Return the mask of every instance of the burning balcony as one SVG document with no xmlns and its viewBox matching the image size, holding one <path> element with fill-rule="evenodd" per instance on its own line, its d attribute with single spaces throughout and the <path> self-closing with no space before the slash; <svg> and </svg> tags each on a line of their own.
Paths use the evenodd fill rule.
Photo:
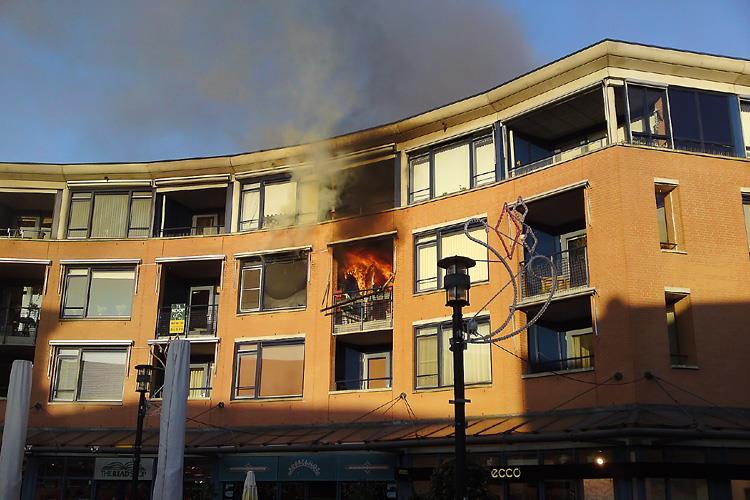
<svg viewBox="0 0 750 500">
<path fill-rule="evenodd" d="M 334 250 L 334 263 L 336 267 L 336 290 L 333 295 L 333 305 L 326 309 L 332 317 L 334 335 L 355 332 L 378 331 L 392 328 L 393 316 L 393 301 L 391 285 L 394 279 L 393 266 L 393 238 L 381 238 L 337 246 Z"/>
<path fill-rule="evenodd" d="M 218 298 L 221 279 L 222 259 L 188 260 L 181 262 L 161 262 L 161 289 L 156 329 L 157 337 L 170 337 L 175 336 L 196 337 L 215 336 L 217 331 L 218 311 Z"/>
<path fill-rule="evenodd" d="M 0 192 L 0 237 L 32 239 L 50 239 L 52 235 L 53 216 L 56 194 L 47 193 L 9 192 Z"/>
<path fill-rule="evenodd" d="M 549 257 L 554 268 L 550 267 L 550 262 L 542 259 L 533 260 L 527 268 L 529 256 L 526 250 L 525 260 L 520 263 L 521 298 L 533 300 L 548 294 L 554 285 L 556 295 L 573 292 L 588 287 L 589 283 L 586 227 L 584 205 L 584 192 L 583 187 L 528 203 L 528 213 L 525 220 L 531 227 L 537 239 L 536 253 Z"/>
<path fill-rule="evenodd" d="M 180 190 L 162 191 L 157 193 L 154 227 L 154 235 L 166 237 L 187 236 L 218 235 L 225 232 L 226 222 L 227 190 L 225 186 L 213 187 L 191 187 Z"/>
<path fill-rule="evenodd" d="M 508 121 L 505 125 L 509 131 L 508 139 L 511 146 L 512 158 L 509 169 L 511 177 L 520 175 L 579 156 L 608 145 L 607 126 L 602 88 L 598 86 L 554 103 L 547 105 Z"/>
<path fill-rule="evenodd" d="M 390 389 L 392 380 L 391 367 L 392 345 L 392 335 L 390 331 L 372 333 L 357 333 L 336 337 L 335 346 L 335 391 Z"/>
</svg>

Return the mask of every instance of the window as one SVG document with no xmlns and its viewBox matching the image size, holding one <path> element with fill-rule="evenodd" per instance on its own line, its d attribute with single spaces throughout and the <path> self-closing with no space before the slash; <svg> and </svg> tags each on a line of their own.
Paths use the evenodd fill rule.
<svg viewBox="0 0 750 500">
<path fill-rule="evenodd" d="M 205 363 L 190 363 L 189 372 L 189 399 L 207 399 L 210 397 L 211 385 L 211 375 L 212 363 L 207 362 Z"/>
<path fill-rule="evenodd" d="M 135 268 L 86 268 L 70 267 L 66 269 L 62 314 L 64 318 L 130 317 L 134 290 Z"/>
<path fill-rule="evenodd" d="M 671 121 L 673 129 L 674 145 L 676 149 L 731 156 L 735 154 L 732 125 L 730 113 L 730 103 L 734 100 L 733 96 L 674 87 L 669 87 L 669 93 Z"/>
<path fill-rule="evenodd" d="M 67 235 L 68 239 L 101 238 L 148 238 L 151 225 L 152 192 L 147 191 L 104 192 L 74 192 L 71 196 Z"/>
<path fill-rule="evenodd" d="M 432 325 L 422 326 L 415 330 L 415 364 L 416 378 L 415 385 L 417 389 L 449 386 L 453 384 L 453 355 L 449 348 L 452 334 L 452 326 L 450 322 Z M 470 384 L 491 383 L 491 357 L 490 344 L 484 343 L 468 343 L 464 355 L 465 383 Z M 479 319 L 478 330 L 479 335 L 488 335 L 490 330 L 489 318 Z"/>
<path fill-rule="evenodd" d="M 565 331 L 560 331 L 553 327 L 536 324 L 529 327 L 529 372 L 532 373 L 592 368 L 594 359 L 593 350 L 593 331 L 591 327 Z"/>
<path fill-rule="evenodd" d="M 677 192 L 677 186 L 672 184 L 656 184 L 655 189 L 656 207 L 660 244 L 661 248 L 670 250 L 678 248 L 678 238 L 679 206 Z"/>
<path fill-rule="evenodd" d="M 627 88 L 630 128 L 633 143 L 661 147 L 671 147 L 669 119 L 666 90 L 661 88 L 655 88 L 629 84 Z"/>
<path fill-rule="evenodd" d="M 304 355 L 304 340 L 271 341 L 238 343 L 236 348 L 233 398 L 238 399 L 252 399 L 291 396 L 302 396 L 303 390 Z"/>
<path fill-rule="evenodd" d="M 670 361 L 673 366 L 693 366 L 697 364 L 693 321 L 689 294 L 685 293 L 665 292 L 666 314 L 666 319 L 670 353 Z"/>
<path fill-rule="evenodd" d="M 123 389 L 127 356 L 127 349 L 123 348 L 114 349 L 106 348 L 85 347 L 75 348 L 61 347 L 56 350 L 54 360 L 54 375 L 51 399 L 55 401 L 122 401 Z"/>
<path fill-rule="evenodd" d="M 745 153 L 746 157 L 750 158 L 750 100 L 740 100 L 740 116 L 744 142 L 745 149 Z"/>
<path fill-rule="evenodd" d="M 437 267 L 437 262 L 444 257 L 456 255 L 467 256 L 477 260 L 477 265 L 469 270 L 472 283 L 488 280 L 488 274 L 487 249 L 481 245 L 470 240 L 464 233 L 464 225 L 460 225 L 415 235 L 415 260 L 416 264 L 415 287 L 415 292 L 420 292 L 439 289 L 442 285 L 442 276 L 443 270 Z M 469 229 L 471 236 L 481 241 L 487 242 L 487 234 L 483 226 L 474 226 Z"/>
<path fill-rule="evenodd" d="M 750 246 L 750 193 L 742 193 L 742 202 L 744 215 L 746 234 L 749 248 Z"/>
<path fill-rule="evenodd" d="M 188 391 L 188 400 L 210 399 L 213 379 L 212 374 L 215 366 L 216 352 L 216 343 L 191 342 L 190 349 Z M 152 364 L 158 368 L 154 374 L 152 397 L 162 399 L 164 386 L 169 345 L 167 342 L 152 345 L 153 353 Z"/>
<path fill-rule="evenodd" d="M 242 185 L 239 230 L 245 231 L 271 227 L 280 227 L 292 225 L 296 222 L 297 210 L 297 182 L 286 179 L 269 179 Z"/>
<path fill-rule="evenodd" d="M 306 290 L 308 274 L 308 257 L 307 252 L 288 252 L 247 258 L 241 262 L 241 269 L 239 311 L 246 312 L 281 309 L 302 308 L 306 307 Z"/>
<path fill-rule="evenodd" d="M 495 181 L 496 154 L 493 136 L 485 131 L 481 134 L 476 134 L 445 145 L 435 146 L 414 154 L 409 158 L 409 170 L 410 186 L 409 199 L 410 203 L 422 201 L 490 183 Z"/>
</svg>

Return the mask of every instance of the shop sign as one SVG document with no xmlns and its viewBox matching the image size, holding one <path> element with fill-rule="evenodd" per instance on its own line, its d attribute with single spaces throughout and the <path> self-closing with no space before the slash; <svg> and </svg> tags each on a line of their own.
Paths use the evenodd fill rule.
<svg viewBox="0 0 750 500">
<path fill-rule="evenodd" d="M 336 469 L 335 456 L 323 454 L 319 455 L 285 456 L 279 456 L 279 481 L 331 481 L 336 480 Z"/>
<path fill-rule="evenodd" d="M 258 481 L 277 481 L 277 474 L 278 460 L 276 456 L 235 455 L 222 457 L 221 461 L 220 476 L 221 481 L 244 481 L 248 471 L 253 471 Z"/>
<path fill-rule="evenodd" d="M 251 455 L 237 455 L 225 456 L 221 458 L 220 481 L 243 481 L 248 470 L 254 471 L 257 481 L 393 481 L 395 477 L 395 455 L 375 452 L 363 453 L 329 453 L 324 452 L 311 454 Z"/>
<path fill-rule="evenodd" d="M 337 457 L 338 464 L 337 479 L 341 481 L 357 481 L 361 480 L 380 481 L 392 481 L 395 477 L 395 459 L 394 455 L 382 453 L 364 453 L 360 454 L 341 455 Z"/>
<path fill-rule="evenodd" d="M 180 334 L 184 333 L 185 328 L 186 308 L 186 304 L 172 304 L 170 313 L 169 334 Z"/>
<path fill-rule="evenodd" d="M 116 458 L 96 458 L 95 464 L 94 479 L 99 480 L 131 480 L 133 475 L 133 463 L 132 459 Z M 153 471 L 153 458 L 141 458 L 139 480 L 151 480 Z"/>
</svg>

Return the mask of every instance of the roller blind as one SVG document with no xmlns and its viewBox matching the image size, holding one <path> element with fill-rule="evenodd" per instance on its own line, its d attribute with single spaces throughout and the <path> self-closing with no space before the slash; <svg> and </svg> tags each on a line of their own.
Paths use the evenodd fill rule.
<svg viewBox="0 0 750 500">
<path fill-rule="evenodd" d="M 429 188 L 430 184 L 429 165 L 429 156 L 423 156 L 411 160 L 411 185 L 412 201 L 419 201 L 427 199 L 430 197 Z"/>
<path fill-rule="evenodd" d="M 490 183 L 495 181 L 495 169 L 496 163 L 494 142 L 492 137 L 485 137 L 474 142 L 474 166 L 475 184 L 480 185 Z"/>
<path fill-rule="evenodd" d="M 92 221 L 91 234 L 91 238 L 123 238 L 126 236 L 129 195 L 126 193 L 121 194 L 97 194 L 94 199 L 94 205 Z"/>
<path fill-rule="evenodd" d="M 455 145 L 449 146 L 434 153 L 434 165 L 435 187 L 434 192 L 436 196 L 457 192 L 466 189 L 470 188 L 469 149 L 469 143 Z"/>
<path fill-rule="evenodd" d="M 80 388 L 78 399 L 82 401 L 122 401 L 125 370 L 126 350 L 110 351 L 103 351 L 91 350 L 82 352 L 81 359 Z"/>
<path fill-rule="evenodd" d="M 260 397 L 289 396 L 302 395 L 303 383 L 304 344 L 300 343 L 290 344 L 262 345 L 261 362 Z"/>
<path fill-rule="evenodd" d="M 444 234 L 441 241 L 441 258 L 457 255 L 466 256 L 471 258 L 477 261 L 476 266 L 470 269 L 469 272 L 472 282 L 484 281 L 488 279 L 487 248 L 470 240 L 462 230 L 461 231 Z M 487 241 L 487 234 L 483 227 L 478 227 L 469 230 L 469 234 L 476 239 L 485 242 Z"/>
<path fill-rule="evenodd" d="M 148 237 L 149 235 L 151 212 L 151 198 L 150 193 L 134 193 L 131 203 L 131 211 L 128 238 Z"/>
<path fill-rule="evenodd" d="M 297 202 L 296 204 L 297 182 L 281 182 L 283 183 L 266 184 L 264 196 L 264 225 L 288 225 L 293 222 L 293 218 L 296 213 Z"/>
<path fill-rule="evenodd" d="M 91 193 L 73 193 L 71 201 L 68 228 L 68 238 L 86 238 L 88 233 L 88 229 L 91 206 Z"/>
</svg>

